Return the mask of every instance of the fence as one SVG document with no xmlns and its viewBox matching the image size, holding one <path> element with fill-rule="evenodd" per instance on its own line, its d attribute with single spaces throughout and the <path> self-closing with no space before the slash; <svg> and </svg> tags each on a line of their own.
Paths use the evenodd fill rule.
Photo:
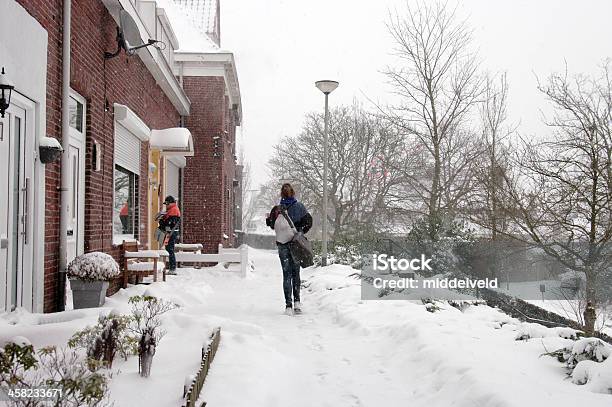
<svg viewBox="0 0 612 407">
<path fill-rule="evenodd" d="M 219 244 L 218 253 L 206 254 L 207 253 L 184 252 L 180 252 L 176 253 L 176 262 L 178 263 L 239 263 L 241 268 L 241 275 L 245 278 L 250 267 L 248 257 L 248 246 L 243 244 L 238 248 L 225 248 Z"/>
<path fill-rule="evenodd" d="M 186 400 L 182 407 L 196 407 L 196 403 L 199 397 L 212 362 L 213 361 L 219 345 L 221 336 L 221 328 L 217 327 L 212 333 L 206 347 L 202 347 L 202 361 L 199 369 L 189 388 L 184 390 L 184 396 Z M 199 407 L 205 407 L 207 403 L 203 402 Z"/>
</svg>

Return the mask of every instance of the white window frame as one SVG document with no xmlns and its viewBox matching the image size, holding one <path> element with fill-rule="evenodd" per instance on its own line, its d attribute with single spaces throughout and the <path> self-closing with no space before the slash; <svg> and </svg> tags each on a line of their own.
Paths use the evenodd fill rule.
<svg viewBox="0 0 612 407">
<path fill-rule="evenodd" d="M 140 141 L 140 148 L 142 148 L 142 142 L 148 142 L 150 137 L 150 130 L 142 120 L 127 106 L 115 103 L 114 106 L 114 113 L 115 115 L 113 135 L 114 145 L 116 136 L 117 126 L 120 125 L 126 130 Z M 121 163 L 117 163 L 114 146 L 113 147 L 113 166 L 112 170 L 113 184 L 112 211 L 112 229 L 111 240 L 113 247 L 122 244 L 123 240 L 132 241 L 137 241 L 141 235 L 140 228 L 141 217 L 142 213 L 140 208 L 143 197 L 138 196 L 138 204 L 136 208 L 138 221 L 135 225 L 135 230 L 133 235 L 127 238 L 127 235 L 115 235 L 114 226 L 115 180 L 115 168 L 119 166 L 132 173 L 129 169 L 123 167 Z M 148 173 L 142 174 L 140 170 L 138 173 L 134 173 L 138 178 L 138 190 L 134 192 L 139 194 L 142 182 L 148 182 Z M 141 160 L 143 159 L 141 154 Z"/>
</svg>

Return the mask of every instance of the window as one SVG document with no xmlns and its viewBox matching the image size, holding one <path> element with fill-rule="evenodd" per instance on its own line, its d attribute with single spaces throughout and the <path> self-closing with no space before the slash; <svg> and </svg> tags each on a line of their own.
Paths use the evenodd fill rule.
<svg viewBox="0 0 612 407">
<path fill-rule="evenodd" d="M 69 125 L 73 128 L 82 133 L 83 133 L 84 104 L 71 97 L 70 96 L 69 103 Z"/>
<path fill-rule="evenodd" d="M 138 239 L 139 210 L 138 187 L 138 175 L 116 164 L 114 174 L 114 192 L 113 215 L 113 240 L 115 244 L 119 244 L 126 240 L 131 240 Z"/>
<path fill-rule="evenodd" d="M 134 130 L 133 123 L 126 123 L 130 129 L 115 120 L 114 155 L 114 185 L 113 214 L 113 244 L 117 245 L 128 239 L 132 241 L 138 239 L 140 227 L 139 218 L 139 203 L 141 199 L 146 202 L 147 196 L 140 198 L 139 189 L 139 179 L 141 172 L 141 141 L 132 131 Z M 116 104 L 115 111 L 119 108 Z M 146 171 L 144 175 L 146 181 Z"/>
</svg>

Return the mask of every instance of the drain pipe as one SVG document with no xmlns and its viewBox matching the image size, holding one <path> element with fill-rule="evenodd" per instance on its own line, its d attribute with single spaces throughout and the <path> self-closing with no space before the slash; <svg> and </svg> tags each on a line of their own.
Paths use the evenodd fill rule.
<svg viewBox="0 0 612 407">
<path fill-rule="evenodd" d="M 184 186 L 184 168 L 179 168 L 179 177 L 180 181 L 179 186 L 179 207 L 182 212 L 184 208 L 183 204 Z M 179 82 L 182 89 L 184 90 L 184 66 L 185 62 L 181 60 L 179 67 Z M 183 237 L 183 233 L 184 227 L 183 229 L 182 224 L 179 229 L 180 233 L 179 238 L 180 242 L 184 242 Z M 180 127 L 185 127 L 185 116 L 181 114 L 180 119 Z M 182 213 L 181 216 L 185 216 Z M 184 222 L 181 223 L 184 224 Z"/>
<path fill-rule="evenodd" d="M 57 311 L 64 311 L 65 307 L 65 292 L 67 261 L 67 234 L 69 213 L 68 209 L 69 201 L 69 187 L 70 181 L 69 164 L 70 138 L 69 125 L 70 76 L 71 58 L 71 0 L 63 0 L 62 60 L 62 94 L 61 113 L 62 145 L 63 151 L 61 159 L 60 213 L 59 242 L 59 269 L 57 289 L 56 308 Z"/>
</svg>

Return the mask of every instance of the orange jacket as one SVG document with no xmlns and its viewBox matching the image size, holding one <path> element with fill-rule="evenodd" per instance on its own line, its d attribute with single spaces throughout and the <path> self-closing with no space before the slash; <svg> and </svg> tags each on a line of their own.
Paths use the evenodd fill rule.
<svg viewBox="0 0 612 407">
<path fill-rule="evenodd" d="M 178 207 L 176 203 L 171 203 L 166 206 L 167 210 L 167 211 L 163 217 L 164 221 L 171 217 L 181 217 L 180 209 Z"/>
<path fill-rule="evenodd" d="M 129 209 L 127 201 L 123 206 L 120 211 L 120 216 L 128 216 L 129 212 Z"/>
</svg>

